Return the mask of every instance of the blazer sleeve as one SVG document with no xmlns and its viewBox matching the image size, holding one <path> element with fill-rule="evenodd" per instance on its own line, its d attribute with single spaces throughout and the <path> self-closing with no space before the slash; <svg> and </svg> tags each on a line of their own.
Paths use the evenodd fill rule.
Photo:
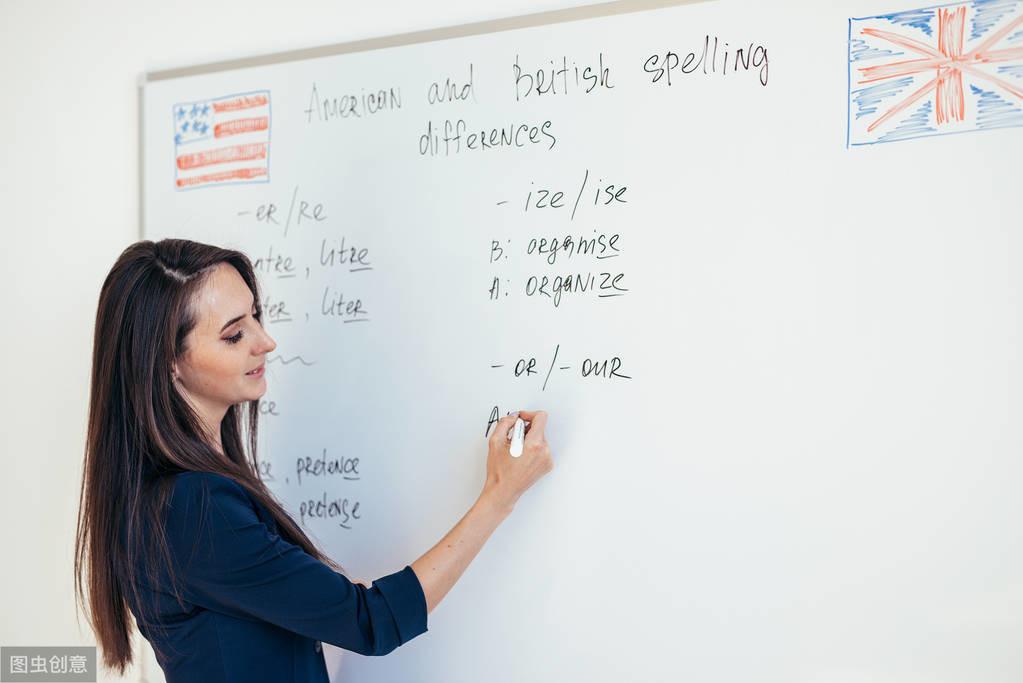
<svg viewBox="0 0 1023 683">
<path fill-rule="evenodd" d="M 427 630 L 427 601 L 418 578 L 410 566 L 374 581 L 371 588 L 355 583 L 280 536 L 258 517 L 253 501 L 239 484 L 219 474 L 194 472 L 177 475 L 166 522 L 167 536 L 178 585 L 189 603 L 234 616 L 264 620 L 301 635 L 365 655 L 382 656 Z"/>
</svg>

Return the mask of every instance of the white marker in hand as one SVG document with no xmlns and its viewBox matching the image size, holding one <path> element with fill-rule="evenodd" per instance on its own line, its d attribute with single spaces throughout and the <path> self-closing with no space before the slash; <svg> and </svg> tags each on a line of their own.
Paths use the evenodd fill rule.
<svg viewBox="0 0 1023 683">
<path fill-rule="evenodd" d="M 525 421 L 521 418 L 517 418 L 514 427 L 510 430 L 511 440 L 510 453 L 512 457 L 521 457 L 523 450 L 525 427 Z"/>
</svg>

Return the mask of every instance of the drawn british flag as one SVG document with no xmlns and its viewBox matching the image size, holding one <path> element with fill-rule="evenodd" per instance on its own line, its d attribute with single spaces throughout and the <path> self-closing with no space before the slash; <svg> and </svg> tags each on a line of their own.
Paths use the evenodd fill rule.
<svg viewBox="0 0 1023 683">
<path fill-rule="evenodd" d="M 1017 126 L 1023 126 L 1023 0 L 976 0 L 849 20 L 849 105 L 847 145 L 854 146 L 929 136 Z"/>
<path fill-rule="evenodd" d="M 215 99 L 174 104 L 175 189 L 182 190 L 222 184 L 269 181 L 270 137 L 270 91 L 264 90 L 231 95 Z"/>
</svg>

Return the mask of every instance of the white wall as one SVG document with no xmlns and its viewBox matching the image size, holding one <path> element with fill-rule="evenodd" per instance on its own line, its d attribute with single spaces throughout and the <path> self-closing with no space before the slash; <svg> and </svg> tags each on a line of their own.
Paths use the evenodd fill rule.
<svg viewBox="0 0 1023 683">
<path fill-rule="evenodd" d="M 138 0 L 78 1 L 0 0 L 0 150 L 0 212 L 3 233 L 0 356 L 3 360 L 0 397 L 0 557 L 0 643 L 4 645 L 87 645 L 95 643 L 84 616 L 76 622 L 72 578 L 73 547 L 87 409 L 89 368 L 96 300 L 103 279 L 121 249 L 139 238 L 137 79 L 143 72 L 589 4 L 567 0 L 445 0 L 441 5 L 413 0 L 367 3 L 320 0 L 267 1 L 185 0 L 161 3 Z M 147 661 L 130 678 L 161 681 L 160 671 L 147 652 Z"/>
</svg>

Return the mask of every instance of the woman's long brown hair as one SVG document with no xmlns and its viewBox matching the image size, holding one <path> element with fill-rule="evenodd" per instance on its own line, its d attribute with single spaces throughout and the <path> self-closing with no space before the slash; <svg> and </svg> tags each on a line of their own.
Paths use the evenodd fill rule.
<svg viewBox="0 0 1023 683">
<path fill-rule="evenodd" d="M 172 566 L 161 517 L 177 474 L 190 471 L 212 472 L 231 478 L 272 513 L 281 537 L 337 570 L 343 569 L 320 552 L 285 511 L 258 476 L 257 444 L 258 400 L 230 406 L 220 425 L 223 455 L 210 444 L 197 413 L 172 384 L 172 361 L 184 358 L 186 338 L 197 322 L 194 300 L 213 269 L 223 262 L 233 266 L 249 286 L 259 311 L 261 299 L 255 272 L 249 258 L 240 252 L 180 239 L 135 242 L 122 252 L 103 283 L 97 307 L 92 360 L 90 400 L 78 518 L 74 566 L 76 604 L 87 608 L 105 666 L 122 674 L 133 660 L 129 598 L 144 615 L 147 606 L 139 591 L 140 577 L 159 587 L 157 569 Z M 181 602 L 172 573 L 170 588 Z"/>
</svg>

